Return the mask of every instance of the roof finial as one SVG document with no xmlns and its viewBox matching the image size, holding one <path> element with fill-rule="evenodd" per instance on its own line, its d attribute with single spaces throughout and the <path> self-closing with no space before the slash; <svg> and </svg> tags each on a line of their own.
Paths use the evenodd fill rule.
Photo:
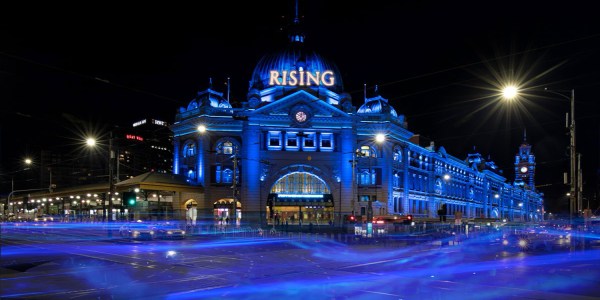
<svg viewBox="0 0 600 300">
<path fill-rule="evenodd" d="M 209 89 L 212 89 L 212 77 L 209 77 Z"/>
<path fill-rule="evenodd" d="M 374 91 L 377 96 L 378 92 L 378 86 L 376 83 L 374 90 Z"/>
<path fill-rule="evenodd" d="M 364 100 L 366 104 L 367 100 L 367 97 L 366 93 L 367 87 L 366 83 L 364 83 Z"/>
<path fill-rule="evenodd" d="M 524 133 L 523 140 L 525 144 L 527 140 L 526 139 L 526 127 L 524 130 Z"/>
<path fill-rule="evenodd" d="M 230 97 L 230 77 L 227 77 L 227 100 L 229 103 Z"/>
<path fill-rule="evenodd" d="M 304 41 L 304 35 L 300 27 L 299 10 L 299 0 L 296 0 L 295 5 L 295 17 L 293 23 L 291 27 L 290 34 L 289 36 L 292 43 L 303 43 Z"/>
</svg>

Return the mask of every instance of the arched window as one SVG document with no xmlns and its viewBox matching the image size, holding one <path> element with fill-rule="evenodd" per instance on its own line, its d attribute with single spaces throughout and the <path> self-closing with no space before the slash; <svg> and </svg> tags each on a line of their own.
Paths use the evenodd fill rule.
<svg viewBox="0 0 600 300">
<path fill-rule="evenodd" d="M 358 151 L 362 157 L 371 157 L 375 158 L 377 157 L 376 153 L 373 148 L 367 145 L 362 145 Z"/>
<path fill-rule="evenodd" d="M 271 189 L 271 193 L 286 194 L 330 194 L 330 190 L 324 180 L 313 174 L 308 172 L 292 172 L 278 179 Z"/>
<path fill-rule="evenodd" d="M 216 149 L 215 149 L 218 154 L 222 154 L 231 155 L 235 153 L 238 153 L 239 147 L 238 143 L 234 141 L 229 138 L 221 138 L 223 139 L 219 139 L 216 143 Z"/>
<path fill-rule="evenodd" d="M 232 183 L 233 175 L 233 171 L 229 168 L 224 168 L 221 166 L 216 166 L 215 182 L 218 183 Z"/>
<path fill-rule="evenodd" d="M 358 175 L 359 176 L 358 181 L 359 179 L 359 184 L 364 185 L 370 185 L 375 184 L 375 173 L 374 169 L 371 173 L 368 169 L 362 169 Z"/>
<path fill-rule="evenodd" d="M 402 151 L 400 147 L 395 147 L 393 153 L 393 160 L 396 162 L 402 162 Z"/>
<path fill-rule="evenodd" d="M 190 179 L 195 179 L 195 174 L 194 170 L 189 170 L 187 173 L 187 177 Z"/>
<path fill-rule="evenodd" d="M 195 143 L 190 141 L 186 143 L 183 150 L 184 150 L 183 155 L 185 157 L 191 157 L 195 155 L 196 155 L 196 147 Z"/>
</svg>

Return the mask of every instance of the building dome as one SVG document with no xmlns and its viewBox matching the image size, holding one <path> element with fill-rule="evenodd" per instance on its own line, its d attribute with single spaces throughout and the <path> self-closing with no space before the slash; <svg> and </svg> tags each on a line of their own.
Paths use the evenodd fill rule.
<svg viewBox="0 0 600 300">
<path fill-rule="evenodd" d="M 398 117 L 398 115 L 394 108 L 388 104 L 387 100 L 381 97 L 382 96 L 378 96 L 373 98 L 367 99 L 367 101 L 357 110 L 357 114 L 390 114 L 395 117 Z"/>
<path fill-rule="evenodd" d="M 332 71 L 335 79 L 334 85 L 325 87 L 334 92 L 339 93 L 343 91 L 343 82 L 338 68 L 332 63 L 313 51 L 306 50 L 301 42 L 295 42 L 290 45 L 284 50 L 273 54 L 269 54 L 262 57 L 254 69 L 250 82 L 249 90 L 254 89 L 262 90 L 269 87 L 269 84 L 271 71 L 276 71 L 280 72 L 285 71 L 291 72 L 292 70 L 310 72 L 314 74 L 319 71 L 321 74 L 327 70 Z M 315 85 L 312 85 L 313 88 L 319 88 Z"/>
</svg>

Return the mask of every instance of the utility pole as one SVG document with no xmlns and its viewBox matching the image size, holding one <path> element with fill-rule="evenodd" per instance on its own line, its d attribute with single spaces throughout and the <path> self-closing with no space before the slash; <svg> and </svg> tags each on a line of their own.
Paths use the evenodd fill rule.
<svg viewBox="0 0 600 300">
<path fill-rule="evenodd" d="M 574 211 L 576 211 L 579 199 L 578 182 L 577 160 L 576 143 L 576 136 L 575 113 L 575 100 L 574 89 L 572 89 L 571 92 L 570 102 L 571 106 L 571 113 L 570 120 L 571 120 L 569 128 L 570 138 L 570 168 L 571 170 L 570 175 L 571 179 L 570 190 L 570 222 L 572 225 Z"/>
<path fill-rule="evenodd" d="M 108 162 L 109 166 L 109 194 L 108 198 L 109 202 L 108 213 L 108 238 L 112 237 L 112 228 L 111 228 L 113 209 L 113 198 L 115 194 L 115 189 L 113 176 L 114 163 L 113 158 L 114 160 L 113 141 L 113 133 L 111 130 L 109 138 L 109 158 Z"/>
<path fill-rule="evenodd" d="M 232 188 L 232 196 L 233 200 L 232 205 L 232 217 L 230 221 L 233 224 L 237 224 L 237 212 L 236 214 L 237 206 L 237 164 L 238 160 L 236 156 L 236 154 L 235 153 L 232 157 L 233 163 L 233 167 Z"/>
</svg>

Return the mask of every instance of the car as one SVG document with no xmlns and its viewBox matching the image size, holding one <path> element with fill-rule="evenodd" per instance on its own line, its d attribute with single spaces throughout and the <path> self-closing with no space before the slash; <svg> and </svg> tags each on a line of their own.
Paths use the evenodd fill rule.
<svg viewBox="0 0 600 300">
<path fill-rule="evenodd" d="M 132 224 L 126 224 L 120 227 L 119 232 L 120 236 L 124 238 L 139 240 L 151 240 L 154 238 L 155 232 L 153 227 L 146 224 L 140 223 L 134 223 Z"/>
<path fill-rule="evenodd" d="M 39 216 L 34 218 L 34 222 L 51 222 L 58 221 L 58 218 L 51 215 L 44 214 L 44 215 Z"/>
<path fill-rule="evenodd" d="M 179 228 L 176 225 L 167 223 L 167 224 L 156 225 L 154 228 L 155 233 L 155 237 L 161 239 L 184 239 L 186 236 L 186 231 Z"/>
</svg>

